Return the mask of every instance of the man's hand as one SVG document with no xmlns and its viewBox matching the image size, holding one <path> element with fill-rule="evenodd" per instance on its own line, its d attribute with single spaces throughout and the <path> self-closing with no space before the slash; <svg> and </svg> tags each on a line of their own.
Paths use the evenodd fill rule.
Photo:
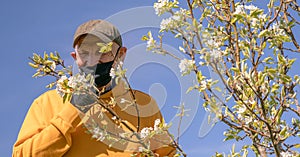
<svg viewBox="0 0 300 157">
<path fill-rule="evenodd" d="M 86 112 L 91 108 L 94 103 L 96 103 L 97 99 L 96 95 L 87 93 L 81 93 L 79 94 L 73 94 L 70 102 L 77 108 L 81 111 L 85 113 Z"/>
</svg>

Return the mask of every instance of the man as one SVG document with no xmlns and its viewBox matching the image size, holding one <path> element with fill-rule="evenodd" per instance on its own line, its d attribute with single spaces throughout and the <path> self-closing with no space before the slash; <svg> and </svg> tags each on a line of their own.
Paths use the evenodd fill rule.
<svg viewBox="0 0 300 157">
<path fill-rule="evenodd" d="M 130 156 L 135 153 L 140 156 L 139 150 L 143 144 L 133 142 L 142 137 L 130 135 L 131 139 L 122 143 L 110 139 L 118 139 L 119 135 L 124 135 L 131 132 L 140 132 L 144 128 L 156 127 L 155 120 L 162 120 L 161 114 L 154 100 L 148 95 L 139 91 L 128 89 L 122 81 L 116 85 L 110 75 L 111 68 L 115 68 L 120 61 L 124 61 L 126 53 L 126 48 L 122 46 L 122 40 L 119 31 L 111 23 L 101 20 L 91 20 L 79 26 L 74 36 L 73 46 L 76 50 L 70 54 L 73 57 L 80 72 L 86 74 L 90 73 L 95 75 L 95 83 L 99 90 L 99 100 L 102 104 L 102 106 L 96 103 L 92 107 L 84 108 L 88 105 L 93 104 L 95 100 L 84 97 L 88 101 L 81 101 L 82 97 L 74 95 L 70 102 L 63 103 L 61 96 L 54 90 L 46 92 L 36 99 L 35 99 L 28 112 L 19 133 L 18 138 L 13 148 L 13 156 L 33 156 L 52 156 L 56 157 L 61 156 L 83 157 L 102 156 Z M 175 154 L 175 149 L 169 146 L 170 139 L 165 136 L 158 135 L 155 140 L 150 140 L 150 147 L 156 156 L 171 156 Z M 99 43 L 107 44 L 112 43 L 111 48 L 108 52 L 103 53 L 99 53 Z M 108 106 L 112 112 L 104 111 L 103 106 Z M 93 125 L 97 126 L 94 130 L 89 128 Z M 134 102 L 134 104 L 127 104 L 124 102 Z M 161 142 L 159 141 L 169 141 L 169 142 Z M 103 132 L 98 132 L 102 129 Z M 111 103 L 113 99 L 114 104 Z M 103 135 L 104 132 L 108 134 Z"/>
</svg>

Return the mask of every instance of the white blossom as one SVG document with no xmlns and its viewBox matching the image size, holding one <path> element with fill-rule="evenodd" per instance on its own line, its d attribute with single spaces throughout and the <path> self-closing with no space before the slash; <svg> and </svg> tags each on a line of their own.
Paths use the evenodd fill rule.
<svg viewBox="0 0 300 157">
<path fill-rule="evenodd" d="M 271 32 L 272 30 L 275 35 L 280 35 L 285 36 L 286 34 L 283 28 L 282 30 L 277 23 L 273 23 L 273 24 L 269 29 Z"/>
<path fill-rule="evenodd" d="M 249 103 L 252 105 L 256 103 L 256 102 L 252 97 L 250 100 L 249 98 Z"/>
<path fill-rule="evenodd" d="M 237 14 L 241 14 L 245 13 L 245 9 L 251 11 L 249 12 L 254 11 L 258 9 L 259 9 L 259 8 L 251 4 L 252 5 L 240 5 L 236 6 L 235 11 L 233 14 L 236 15 Z"/>
<path fill-rule="evenodd" d="M 235 8 L 235 12 L 232 14 L 240 14 L 245 13 L 243 5 L 239 5 Z"/>
<path fill-rule="evenodd" d="M 260 88 L 262 93 L 265 94 L 269 93 L 268 92 L 268 90 L 264 84 L 263 83 L 260 87 L 262 88 Z"/>
<path fill-rule="evenodd" d="M 168 19 L 164 19 L 161 21 L 160 28 L 162 30 L 168 30 L 169 26 L 173 20 L 172 18 L 166 18 Z"/>
<path fill-rule="evenodd" d="M 121 60 L 117 65 L 116 69 L 115 67 L 113 68 L 111 68 L 110 72 L 110 76 L 113 78 L 118 77 L 122 77 L 122 73 L 124 73 L 121 71 L 125 71 L 123 69 L 123 63 Z"/>
<path fill-rule="evenodd" d="M 206 63 L 201 61 L 200 60 L 199 65 L 204 66 L 205 64 Z"/>
<path fill-rule="evenodd" d="M 141 152 L 143 152 L 145 148 L 143 147 L 138 147 L 138 151 Z"/>
<path fill-rule="evenodd" d="M 76 84 L 76 81 L 72 75 L 69 79 L 68 84 L 69 87 L 74 88 L 75 88 Z"/>
<path fill-rule="evenodd" d="M 193 65 L 195 62 L 196 61 L 186 59 L 182 59 L 184 60 L 181 60 L 179 64 L 180 72 L 184 74 L 189 74 L 193 67 Z"/>
<path fill-rule="evenodd" d="M 118 118 L 115 116 L 114 116 L 110 119 L 115 120 Z"/>
<path fill-rule="evenodd" d="M 202 80 L 200 83 L 202 88 L 206 88 L 207 86 L 207 81 L 206 80 Z"/>
<path fill-rule="evenodd" d="M 57 82 L 58 83 L 63 83 L 67 78 L 68 80 L 67 76 L 64 75 L 62 76 L 61 77 Z"/>
<path fill-rule="evenodd" d="M 245 112 L 247 109 L 245 105 L 240 106 L 242 107 L 238 107 L 237 113 L 241 114 Z"/>
<path fill-rule="evenodd" d="M 187 10 L 181 8 L 179 11 L 177 11 L 173 14 L 174 15 L 170 17 L 162 20 L 160 26 L 160 30 L 162 31 L 175 30 L 183 25 L 184 17 L 186 16 L 187 12 Z"/>
<path fill-rule="evenodd" d="M 96 88 L 94 85 L 94 77 L 92 76 L 88 77 L 84 75 L 78 74 L 77 75 L 69 77 L 69 78 L 66 76 L 65 75 L 60 78 L 57 82 L 56 86 L 56 90 L 59 95 L 63 96 L 66 94 L 76 93 L 81 92 L 87 92 L 94 88 Z"/>
<path fill-rule="evenodd" d="M 251 26 L 256 26 L 257 25 L 259 20 L 256 18 L 251 18 Z"/>
<path fill-rule="evenodd" d="M 222 52 L 220 50 L 214 49 L 211 51 L 210 52 L 210 56 L 213 57 L 211 58 L 216 60 L 221 58 L 222 56 Z"/>
<path fill-rule="evenodd" d="M 283 157 L 292 157 L 293 155 L 291 153 L 287 152 L 282 152 L 279 154 Z"/>
<path fill-rule="evenodd" d="M 127 101 L 123 98 L 121 98 L 120 103 L 122 104 L 126 102 Z"/>
<path fill-rule="evenodd" d="M 154 130 L 158 130 L 159 128 L 159 124 L 161 123 L 160 119 L 156 119 L 154 125 Z"/>
<path fill-rule="evenodd" d="M 253 121 L 251 120 L 253 120 L 251 116 L 245 116 L 245 122 L 247 125 Z"/>
<path fill-rule="evenodd" d="M 258 17 L 260 19 L 266 19 L 267 15 L 268 14 L 259 14 Z"/>
<path fill-rule="evenodd" d="M 149 38 L 147 42 L 147 47 L 146 45 L 147 49 L 147 50 L 151 50 L 156 47 L 156 42 L 151 34 L 150 33 Z"/>
<path fill-rule="evenodd" d="M 121 60 L 118 65 L 121 67 L 123 66 L 123 62 Z"/>
<path fill-rule="evenodd" d="M 110 76 L 113 78 L 115 78 L 116 74 L 115 69 L 113 68 L 111 68 L 110 72 Z"/>
<path fill-rule="evenodd" d="M 204 55 L 202 55 L 198 58 L 203 59 L 204 59 Z"/>
<path fill-rule="evenodd" d="M 208 41 L 207 39 L 206 45 L 209 47 L 215 47 L 215 41 L 213 39 L 209 39 Z"/>
<path fill-rule="evenodd" d="M 157 15 L 160 15 L 170 10 L 171 10 L 171 8 L 170 3 L 173 3 L 173 5 L 176 4 L 174 5 L 178 4 L 177 0 L 173 0 L 175 1 L 173 2 L 169 2 L 169 0 L 158 0 L 158 2 L 154 3 L 153 8 L 154 6 L 155 12 Z"/>
<path fill-rule="evenodd" d="M 248 105 L 252 105 L 256 103 L 256 102 L 253 98 L 249 98 L 249 99 L 244 101 L 244 103 Z"/>
<path fill-rule="evenodd" d="M 146 127 L 142 129 L 140 134 L 141 136 L 141 138 L 146 138 L 150 133 L 153 129 L 152 127 Z"/>
<path fill-rule="evenodd" d="M 95 127 L 92 132 L 92 138 L 98 139 L 96 140 L 98 141 L 103 141 L 105 139 L 105 135 L 104 134 L 99 127 Z"/>
<path fill-rule="evenodd" d="M 62 86 L 64 86 L 64 82 L 69 79 L 66 77 L 68 76 L 62 75 L 64 76 L 60 76 L 62 77 L 57 81 L 56 88 L 57 93 L 62 96 L 63 95 L 66 93 L 67 93 L 71 92 L 68 90 L 64 90 L 66 89 Z"/>
<path fill-rule="evenodd" d="M 244 8 L 248 10 L 253 11 L 259 9 L 257 7 L 251 4 L 252 5 L 248 5 L 247 7 L 247 4 Z"/>
<path fill-rule="evenodd" d="M 259 14 L 258 17 L 260 20 L 265 21 L 266 21 L 267 15 L 268 14 Z"/>
<path fill-rule="evenodd" d="M 125 138 L 126 136 L 125 137 L 126 133 L 119 133 L 119 135 L 121 138 Z"/>
</svg>

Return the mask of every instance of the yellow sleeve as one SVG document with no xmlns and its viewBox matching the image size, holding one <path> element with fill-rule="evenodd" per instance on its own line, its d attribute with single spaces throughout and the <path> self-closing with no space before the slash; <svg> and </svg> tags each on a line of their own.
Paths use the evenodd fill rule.
<svg viewBox="0 0 300 157">
<path fill-rule="evenodd" d="M 77 109 L 68 103 L 62 104 L 53 104 L 53 102 L 57 103 L 57 100 L 53 101 L 53 96 L 49 95 L 45 97 L 45 93 L 43 99 L 42 96 L 34 101 L 29 110 L 25 118 L 21 128 L 16 142 L 13 147 L 13 157 L 23 157 L 28 156 L 32 157 L 41 156 L 62 156 L 70 147 L 72 143 L 71 134 L 75 129 L 75 127 L 79 124 L 80 120 Z"/>
</svg>

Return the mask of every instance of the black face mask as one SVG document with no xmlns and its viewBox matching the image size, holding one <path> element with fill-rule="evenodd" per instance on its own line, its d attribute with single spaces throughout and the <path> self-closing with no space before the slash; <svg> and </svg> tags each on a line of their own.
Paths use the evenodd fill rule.
<svg viewBox="0 0 300 157">
<path fill-rule="evenodd" d="M 80 71 L 86 74 L 91 74 L 95 75 L 95 83 L 97 87 L 99 87 L 103 86 L 107 84 L 111 81 L 112 77 L 111 78 L 110 73 L 111 69 L 116 57 L 118 54 L 120 47 L 119 48 L 117 51 L 116 55 L 112 61 L 104 63 L 100 63 L 94 66 L 91 66 L 79 67 Z"/>
</svg>

